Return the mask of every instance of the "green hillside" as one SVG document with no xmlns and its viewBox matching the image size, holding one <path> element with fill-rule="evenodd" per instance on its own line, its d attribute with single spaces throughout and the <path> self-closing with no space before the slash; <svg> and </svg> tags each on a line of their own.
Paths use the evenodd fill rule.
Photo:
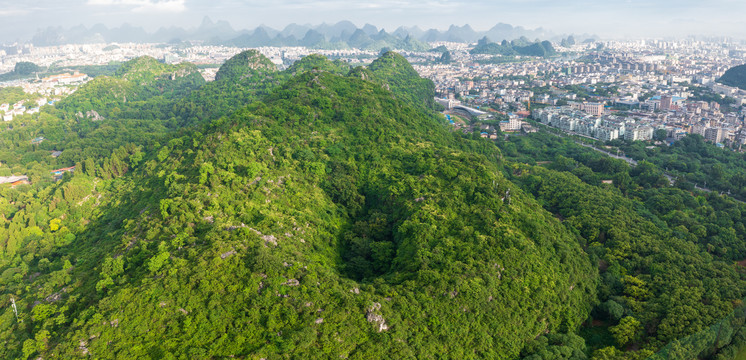
<svg viewBox="0 0 746 360">
<path fill-rule="evenodd" d="M 255 50 L 247 50 L 240 53 L 230 59 L 221 67 L 216 75 L 216 80 L 231 78 L 237 79 L 238 78 L 250 76 L 251 74 L 258 73 L 262 74 L 277 71 L 276 66 L 268 59 Z"/>
<path fill-rule="evenodd" d="M 191 65 L 169 66 L 144 58 L 123 65 L 115 77 L 98 77 L 54 108 L 45 107 L 38 116 L 21 119 L 24 125 L 0 132 L 0 171 L 28 175 L 32 184 L 0 188 L 0 330 L 1 359 L 149 359 L 385 359 L 642 359 L 687 336 L 694 336 L 741 308 L 746 273 L 734 263 L 746 252 L 737 240 L 746 231 L 740 214 L 746 210 L 713 194 L 706 197 L 667 187 L 655 165 L 646 162 L 634 169 L 595 157 L 543 133 L 494 142 L 453 131 L 432 109 L 433 86 L 396 53 L 387 53 L 366 68 L 353 68 L 313 55 L 280 72 L 263 55 L 249 50 L 224 63 L 215 82 L 199 82 Z M 75 165 L 56 182 L 49 170 Z M 736 343 L 729 334 L 718 348 Z M 49 156 L 50 150 L 63 150 L 59 157 Z M 548 167 L 527 165 L 550 160 Z M 600 183 L 609 176 L 615 185 Z"/>
<path fill-rule="evenodd" d="M 430 109 L 435 108 L 434 95 L 434 84 L 430 80 L 421 78 L 404 57 L 397 53 L 393 52 L 387 52 L 370 64 L 367 69 L 373 74 L 373 78 L 399 96 L 408 103 L 417 106 L 424 106 Z"/>
<path fill-rule="evenodd" d="M 535 196 L 544 208 L 562 218 L 565 225 L 577 230 L 580 236 L 588 242 L 587 252 L 599 265 L 601 282 L 598 288 L 598 305 L 580 332 L 593 359 L 643 359 L 655 354 L 651 359 L 684 359 L 707 358 L 725 360 L 746 344 L 744 334 L 746 274 L 742 261 L 746 255 L 746 247 L 742 240 L 746 235 L 746 205 L 716 193 L 694 192 L 682 177 L 671 187 L 662 170 L 651 162 L 643 161 L 634 167 L 577 144 L 572 140 L 541 132 L 527 136 L 514 137 L 498 144 L 511 165 L 510 179 Z M 556 350 L 550 336 L 548 346 L 539 340 L 528 347 L 526 353 L 540 354 L 542 358 L 556 358 L 547 355 Z M 541 166 L 522 165 L 518 162 L 545 164 Z M 604 179 L 611 180 L 612 184 L 604 184 Z"/>
<path fill-rule="evenodd" d="M 301 74 L 307 71 L 315 70 L 328 72 L 340 75 L 346 75 L 350 70 L 350 65 L 340 60 L 330 61 L 326 57 L 316 54 L 311 54 L 297 61 L 289 68 L 287 72 L 293 75 Z"/>
<path fill-rule="evenodd" d="M 716 81 L 725 85 L 736 87 L 746 90 L 746 64 L 740 65 L 727 70 L 727 71 Z"/>
<path fill-rule="evenodd" d="M 46 356 L 149 357 L 281 356 L 367 358 L 397 353 L 404 357 L 436 357 L 448 352 L 452 358 L 516 357 L 525 342 L 546 331 L 576 329 L 593 306 L 597 273 L 570 232 L 500 175 L 497 150 L 454 136 L 430 114 L 394 97 L 378 83 L 314 70 L 291 78 L 262 99 L 226 118 L 176 137 L 142 160 L 123 152 L 126 175 L 103 181 L 94 179 L 97 173 L 77 173 L 58 191 L 39 197 L 38 202 L 57 208 L 28 235 L 4 244 L 4 291 L 15 295 L 24 322 L 4 328 L 2 334 L 13 346 L 5 348 L 4 358 L 38 353 Z M 372 71 L 394 74 L 400 71 L 379 63 Z M 499 200 L 510 189 L 509 200 Z"/>
<path fill-rule="evenodd" d="M 195 65 L 186 63 L 175 65 L 162 64 L 152 57 L 141 57 L 124 63 L 116 72 L 114 76 L 99 76 L 83 86 L 71 96 L 63 100 L 57 107 L 66 111 L 80 112 L 95 111 L 101 113 L 105 117 L 109 115 L 118 116 L 120 111 L 125 111 L 134 101 L 133 112 L 142 111 L 142 102 L 147 100 L 154 104 L 153 97 L 161 97 L 170 98 L 181 97 L 200 87 L 206 83 Z"/>
</svg>

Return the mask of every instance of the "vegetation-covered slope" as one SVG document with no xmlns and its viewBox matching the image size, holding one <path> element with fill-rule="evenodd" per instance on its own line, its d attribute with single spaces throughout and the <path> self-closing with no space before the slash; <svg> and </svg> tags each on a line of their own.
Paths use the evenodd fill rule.
<svg viewBox="0 0 746 360">
<path fill-rule="evenodd" d="M 175 65 L 154 64 L 152 59 L 134 59 L 123 66 L 127 71 L 122 71 L 115 77 L 101 76 L 80 87 L 75 93 L 54 106 L 43 106 L 39 114 L 20 116 L 5 124 L 0 134 L 0 160 L 3 164 L 0 176 L 29 175 L 33 184 L 32 189 L 39 190 L 49 185 L 53 180 L 49 170 L 78 165 L 80 170 L 86 162 L 105 170 L 100 173 L 109 175 L 109 164 L 103 163 L 122 146 L 152 146 L 173 131 L 179 131 L 183 98 L 193 91 L 202 87 L 205 82 L 194 66 L 189 64 Z M 143 84 L 124 79 L 149 79 Z"/>
<path fill-rule="evenodd" d="M 257 73 L 263 74 L 277 71 L 276 67 L 271 61 L 255 50 L 247 50 L 234 56 L 223 64 L 216 75 L 216 80 L 220 80 L 229 78 L 233 78 L 234 80 Z"/>
<path fill-rule="evenodd" d="M 495 148 L 453 135 L 427 113 L 394 97 L 377 83 L 314 71 L 294 77 L 260 101 L 203 129 L 178 136 L 143 159 L 133 151 L 122 153 L 128 175 L 100 181 L 81 171 L 58 186 L 69 187 L 39 197 L 39 204 L 55 203 L 56 212 L 36 218 L 37 229 L 4 248 L 3 293 L 14 295 L 23 323 L 16 323 L 11 309 L 3 306 L 3 358 L 37 355 L 48 357 L 238 357 L 366 358 L 391 356 L 401 358 L 516 358 L 525 343 L 546 331 L 576 329 L 594 304 L 597 273 L 573 235 L 534 202 L 501 176 Z"/>
<path fill-rule="evenodd" d="M 740 65 L 727 70 L 722 77 L 717 80 L 717 82 L 730 86 L 737 87 L 746 90 L 746 64 Z"/>
<path fill-rule="evenodd" d="M 324 56 L 316 54 L 311 54 L 297 61 L 291 66 L 289 67 L 287 72 L 293 75 L 301 74 L 307 71 L 316 70 L 326 71 L 327 72 L 340 75 L 346 75 L 350 70 L 350 65 L 340 60 L 330 61 Z"/>
<path fill-rule="evenodd" d="M 93 110 L 105 117 L 120 117 L 123 111 L 132 106 L 126 102 L 140 102 L 134 106 L 133 113 L 142 110 L 142 102 L 147 101 L 157 104 L 152 97 L 162 97 L 169 99 L 183 96 L 205 84 L 204 79 L 193 64 L 168 65 L 159 62 L 155 59 L 150 57 L 142 57 L 126 62 L 118 69 L 113 77 L 105 76 L 99 76 L 83 86 L 72 95 L 59 103 L 57 108 L 70 112 L 79 112 L 84 113 Z"/>
<path fill-rule="evenodd" d="M 695 185 L 721 192 L 727 193 L 741 200 L 746 200 L 746 155 L 729 149 L 722 149 L 705 141 L 703 137 L 692 133 L 669 147 L 646 148 L 643 143 L 626 143 L 619 141 L 612 143 L 619 146 L 627 155 L 640 161 L 644 159 L 677 176 L 677 180 L 684 188 L 693 189 Z"/>
<path fill-rule="evenodd" d="M 665 353 L 656 355 L 658 359 L 708 358 L 727 345 L 743 346 L 743 341 L 733 336 L 743 324 L 746 272 L 742 266 L 746 251 L 743 239 L 746 235 L 746 205 L 716 194 L 693 193 L 685 183 L 677 181 L 676 187 L 671 187 L 660 169 L 653 163 L 642 161 L 635 167 L 546 132 L 513 138 L 498 144 L 510 160 L 533 163 L 542 162 L 544 166 L 511 165 L 510 178 L 533 195 L 549 211 L 558 215 L 588 243 L 587 252 L 599 265 L 601 276 L 598 294 L 600 304 L 591 313 L 592 318 L 580 332 L 595 358 L 631 359 L 646 358 L 665 345 Z M 542 358 L 563 358 L 549 356 L 546 348 L 539 346 L 536 352 L 543 354 Z M 721 327 L 720 320 L 734 315 L 736 320 Z M 604 184 L 601 180 L 611 180 L 613 184 Z"/>
<path fill-rule="evenodd" d="M 450 131 L 441 117 L 429 110 L 433 87 L 399 56 L 390 52 L 367 68 L 352 69 L 315 55 L 283 72 L 273 71 L 261 55 L 243 53 L 223 66 L 224 77 L 208 84 L 175 81 L 175 69 L 143 58 L 126 65 L 116 78 L 89 84 L 56 110 L 45 106 L 40 115 L 13 121 L 15 126 L 0 133 L 1 172 L 27 172 L 32 184 L 0 188 L 0 358 L 351 358 L 644 359 L 664 347 L 664 354 L 710 355 L 737 344 L 738 323 L 711 345 L 712 326 L 743 308 L 745 272 L 736 262 L 746 257 L 744 207 L 714 194 L 704 195 L 670 187 L 656 164 L 644 162 L 634 168 L 546 133 L 512 137 L 494 142 Z M 49 170 L 74 164 L 75 171 L 54 182 Z M 104 119 L 75 114 L 93 101 Z M 112 95 L 107 101 L 85 98 L 85 93 Z M 65 150 L 57 159 L 49 155 L 51 149 Z M 42 144 L 31 144 L 29 138 L 44 136 Z M 694 348 L 686 336 L 703 340 Z M 126 91 L 127 102 L 116 96 Z"/>
<path fill-rule="evenodd" d="M 435 108 L 434 95 L 434 84 L 428 79 L 421 78 L 404 57 L 394 52 L 387 52 L 368 66 L 367 69 L 374 75 L 374 79 L 389 89 L 403 100 L 410 104 L 417 106 L 424 106 L 429 109 Z"/>
</svg>

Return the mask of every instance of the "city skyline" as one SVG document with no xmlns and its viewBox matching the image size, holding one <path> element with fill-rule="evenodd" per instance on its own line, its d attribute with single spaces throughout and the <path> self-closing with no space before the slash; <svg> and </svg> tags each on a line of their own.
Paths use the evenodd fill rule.
<svg viewBox="0 0 746 360">
<path fill-rule="evenodd" d="M 320 1 L 286 0 L 270 2 L 227 0 L 216 1 L 196 0 L 90 0 L 68 1 L 36 0 L 25 4 L 4 0 L 0 2 L 0 17 L 5 29 L 2 41 L 27 40 L 39 31 L 50 27 L 104 24 L 110 27 L 117 27 L 126 23 L 153 31 L 159 28 L 175 26 L 187 28 L 198 26 L 206 15 L 215 21 L 228 21 L 234 29 L 252 29 L 261 25 L 281 29 L 292 23 L 317 25 L 347 20 L 361 26 L 367 23 L 392 31 L 399 26 L 442 29 L 446 29 L 451 25 L 470 25 L 476 30 L 486 30 L 498 23 L 505 23 L 530 29 L 542 28 L 556 34 L 594 34 L 606 39 L 684 37 L 692 35 L 746 38 L 746 30 L 739 22 L 739 17 L 746 9 L 746 4 L 731 0 L 716 0 L 705 3 L 687 0 L 674 2 L 669 0 L 660 1 L 618 0 L 600 3 L 585 0 L 561 3 L 544 0 L 523 0 L 477 1 L 451 0 L 412 1 L 408 0 L 354 1 L 324 0 Z"/>
</svg>

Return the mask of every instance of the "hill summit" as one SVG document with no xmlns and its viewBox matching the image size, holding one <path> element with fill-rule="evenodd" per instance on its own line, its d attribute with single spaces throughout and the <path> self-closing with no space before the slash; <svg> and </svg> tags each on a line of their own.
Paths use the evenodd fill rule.
<svg viewBox="0 0 746 360">
<path fill-rule="evenodd" d="M 222 65 L 216 75 L 216 80 L 220 80 L 228 78 L 234 78 L 234 79 L 248 76 L 259 73 L 269 73 L 277 71 L 277 67 L 267 58 L 258 51 L 253 49 L 244 51 L 234 56 Z"/>
</svg>

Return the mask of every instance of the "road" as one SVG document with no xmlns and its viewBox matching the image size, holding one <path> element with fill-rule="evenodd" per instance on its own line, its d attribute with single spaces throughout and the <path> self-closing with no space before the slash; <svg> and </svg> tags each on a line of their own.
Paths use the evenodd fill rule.
<svg viewBox="0 0 746 360">
<path fill-rule="evenodd" d="M 600 149 L 588 144 L 583 143 L 573 139 L 576 143 L 577 144 L 597 151 L 605 154 L 613 158 L 623 160 L 635 167 L 638 163 L 636 160 L 625 156 L 616 154 Z"/>
</svg>

